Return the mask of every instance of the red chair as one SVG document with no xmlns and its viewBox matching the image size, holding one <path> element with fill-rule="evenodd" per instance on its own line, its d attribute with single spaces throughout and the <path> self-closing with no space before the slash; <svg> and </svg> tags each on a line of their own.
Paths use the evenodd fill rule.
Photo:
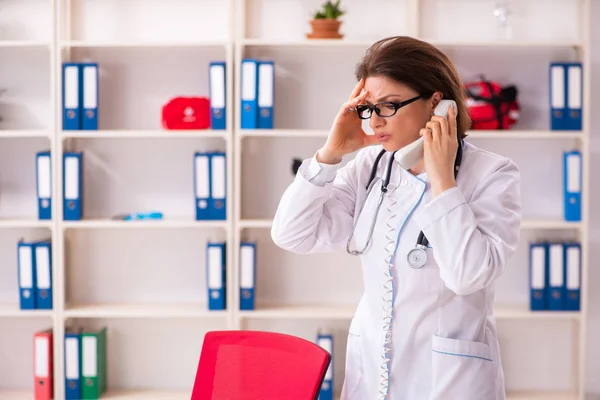
<svg viewBox="0 0 600 400">
<path fill-rule="evenodd" d="M 209 331 L 205 336 L 194 384 L 191 400 L 317 400 L 325 373 L 331 361 L 331 354 L 316 344 L 304 339 L 280 333 L 256 331 L 229 331 Z"/>
</svg>

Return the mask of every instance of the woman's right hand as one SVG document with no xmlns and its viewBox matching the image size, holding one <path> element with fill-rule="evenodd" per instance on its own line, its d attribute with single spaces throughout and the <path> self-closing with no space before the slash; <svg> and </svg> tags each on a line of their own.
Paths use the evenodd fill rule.
<svg viewBox="0 0 600 400">
<path fill-rule="evenodd" d="M 358 116 L 354 108 L 358 105 L 364 102 L 369 93 L 367 92 L 360 93 L 364 87 L 364 78 L 358 82 L 350 96 L 349 101 L 343 105 L 335 119 L 325 144 L 317 153 L 317 161 L 327 164 L 336 164 L 341 162 L 343 156 L 363 148 L 369 145 L 378 143 L 374 135 L 369 135 L 362 129 L 362 121 Z"/>
</svg>

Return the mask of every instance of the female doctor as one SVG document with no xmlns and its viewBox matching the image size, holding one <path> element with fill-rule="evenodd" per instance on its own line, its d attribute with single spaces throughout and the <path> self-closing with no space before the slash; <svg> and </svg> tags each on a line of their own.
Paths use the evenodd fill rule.
<svg viewBox="0 0 600 400">
<path fill-rule="evenodd" d="M 520 177 L 517 167 L 510 159 L 488 152 L 462 140 L 470 124 L 460 77 L 448 58 L 432 45 L 407 37 L 393 37 L 374 43 L 357 67 L 358 84 L 335 118 L 326 142 L 313 157 L 303 161 L 295 179 L 282 196 L 272 227 L 272 238 L 279 247 L 300 254 L 331 251 L 343 249 L 361 257 L 364 291 L 349 329 L 342 400 L 388 399 L 393 400 L 505 400 L 504 380 L 493 310 L 495 280 L 502 274 L 519 241 L 521 212 Z M 423 144 L 422 157 L 408 167 L 399 150 L 421 138 Z M 442 99 L 454 99 L 458 109 L 449 108 L 447 118 L 433 114 Z M 367 119 L 375 135 L 367 135 L 362 128 L 361 119 Z M 342 157 L 357 152 L 352 160 L 343 166 Z"/>
</svg>

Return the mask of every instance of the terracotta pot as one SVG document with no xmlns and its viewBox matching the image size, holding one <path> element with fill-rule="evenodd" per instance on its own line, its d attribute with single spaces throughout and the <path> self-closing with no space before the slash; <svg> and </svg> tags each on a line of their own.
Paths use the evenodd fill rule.
<svg viewBox="0 0 600 400">
<path fill-rule="evenodd" d="M 339 39 L 343 37 L 339 32 L 341 21 L 336 19 L 314 19 L 310 21 L 312 29 L 311 33 L 307 34 L 307 38 L 312 39 Z"/>
</svg>

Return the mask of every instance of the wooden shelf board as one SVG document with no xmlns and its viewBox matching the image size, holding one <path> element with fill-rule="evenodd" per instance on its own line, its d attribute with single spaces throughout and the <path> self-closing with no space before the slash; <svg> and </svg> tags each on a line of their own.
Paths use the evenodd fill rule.
<svg viewBox="0 0 600 400">
<path fill-rule="evenodd" d="M 163 229 L 179 229 L 183 228 L 206 229 L 227 229 L 227 221 L 199 221 L 191 219 L 174 219 L 152 220 L 146 220 L 126 221 L 115 219 L 84 219 L 77 221 L 63 221 L 62 226 L 66 229 L 138 229 L 142 228 Z"/>
<path fill-rule="evenodd" d="M 70 318 L 225 318 L 227 311 L 212 311 L 207 309 L 206 305 L 186 304 L 73 304 L 66 307 L 64 312 L 64 316 Z"/>
<path fill-rule="evenodd" d="M 89 138 L 126 139 L 147 139 L 151 138 L 170 139 L 184 139 L 191 138 L 195 139 L 204 138 L 226 138 L 231 137 L 231 132 L 224 130 L 165 130 L 158 129 L 154 130 L 65 130 L 61 133 L 63 138 Z"/>
<path fill-rule="evenodd" d="M 28 310 L 21 310 L 18 303 L 2 303 L 0 306 L 0 318 L 51 318 L 53 315 L 53 310 L 44 310 L 40 309 Z"/>
</svg>

